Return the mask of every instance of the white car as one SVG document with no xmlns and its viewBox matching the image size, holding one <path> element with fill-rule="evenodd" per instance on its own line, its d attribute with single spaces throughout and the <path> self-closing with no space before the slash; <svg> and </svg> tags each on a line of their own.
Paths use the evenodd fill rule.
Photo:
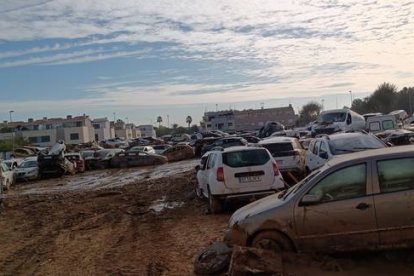
<svg viewBox="0 0 414 276">
<path fill-rule="evenodd" d="M 19 181 L 23 181 L 32 180 L 40 178 L 39 169 L 37 159 L 37 157 L 29 157 L 24 160 L 15 170 L 16 180 Z"/>
<path fill-rule="evenodd" d="M 201 159 L 201 166 L 197 166 L 197 183 L 196 192 L 199 197 L 206 197 L 209 201 L 209 206 L 211 213 L 217 213 L 221 211 L 223 202 L 226 199 L 246 197 L 251 198 L 268 195 L 285 188 L 285 184 L 282 176 L 279 171 L 277 164 L 267 149 L 260 147 L 248 147 L 238 146 L 224 149 L 223 151 L 215 150 L 207 152 Z"/>
<path fill-rule="evenodd" d="M 383 148 L 388 147 L 380 139 L 373 135 L 357 132 L 353 133 L 339 133 L 321 137 L 320 138 L 316 138 L 310 142 L 306 155 L 305 168 L 308 173 L 324 165 L 327 161 L 332 159 L 336 156 L 349 153 L 372 149 Z"/>
<path fill-rule="evenodd" d="M 153 147 L 151 146 L 135 146 L 131 148 L 127 151 L 130 152 L 139 152 L 154 153 L 154 154 L 156 153 Z"/>
<path fill-rule="evenodd" d="M 289 172 L 300 178 L 304 177 L 305 169 L 305 161 L 306 151 L 305 151 L 297 138 L 289 137 L 272 137 L 262 140 L 258 144 L 269 150 L 273 157 L 276 161 L 278 165 L 281 172 Z"/>
<path fill-rule="evenodd" d="M 0 189 L 5 190 L 9 190 L 11 186 L 15 183 L 15 175 L 14 171 L 9 169 L 7 165 L 2 161 L 0 159 L 0 185 L 1 185 Z"/>
</svg>

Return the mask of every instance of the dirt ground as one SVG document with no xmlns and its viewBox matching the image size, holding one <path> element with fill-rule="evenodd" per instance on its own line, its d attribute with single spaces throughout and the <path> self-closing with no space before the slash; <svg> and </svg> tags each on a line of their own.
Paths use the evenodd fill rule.
<svg viewBox="0 0 414 276">
<path fill-rule="evenodd" d="M 223 237 L 231 212 L 220 215 L 205 215 L 206 204 L 195 197 L 193 190 L 195 184 L 194 161 L 190 161 L 153 168 L 99 171 L 30 183 L 18 184 L 6 195 L 0 217 L 0 275 L 192 275 L 195 256 L 202 249 Z M 336 258 L 321 256 L 314 257 L 297 256 L 286 275 L 414 275 L 414 252 L 399 252 L 390 254 L 353 254 Z"/>
<path fill-rule="evenodd" d="M 142 179 L 126 185 L 96 190 L 70 189 L 52 193 L 45 193 L 43 189 L 49 186 L 53 189 L 78 177 L 89 177 L 76 175 L 55 180 L 47 180 L 21 187 L 16 187 L 5 199 L 3 210 L 0 215 L 0 275 L 191 275 L 193 268 L 193 260 L 198 251 L 213 241 L 222 239 L 230 214 L 216 215 L 205 215 L 205 203 L 195 198 L 193 191 L 196 175 L 191 171 L 154 179 Z M 35 194 L 39 187 L 42 187 L 42 193 Z M 120 174 L 118 170 L 109 174 Z"/>
</svg>

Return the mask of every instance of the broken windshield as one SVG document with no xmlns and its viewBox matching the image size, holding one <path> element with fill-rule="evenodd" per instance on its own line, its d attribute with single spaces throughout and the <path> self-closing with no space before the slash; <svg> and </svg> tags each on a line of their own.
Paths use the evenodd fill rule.
<svg viewBox="0 0 414 276">
<path fill-rule="evenodd" d="M 347 113 L 345 112 L 331 112 L 329 113 L 325 113 L 320 115 L 321 117 L 321 122 L 344 122 L 346 118 Z"/>
</svg>

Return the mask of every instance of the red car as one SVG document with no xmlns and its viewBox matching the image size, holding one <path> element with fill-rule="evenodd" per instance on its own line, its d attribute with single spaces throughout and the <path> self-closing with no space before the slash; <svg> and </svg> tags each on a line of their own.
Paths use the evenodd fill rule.
<svg viewBox="0 0 414 276">
<path fill-rule="evenodd" d="M 85 161 L 82 157 L 80 153 L 68 153 L 64 156 L 70 161 L 76 165 L 76 171 L 79 172 L 84 172 L 85 170 Z"/>
</svg>

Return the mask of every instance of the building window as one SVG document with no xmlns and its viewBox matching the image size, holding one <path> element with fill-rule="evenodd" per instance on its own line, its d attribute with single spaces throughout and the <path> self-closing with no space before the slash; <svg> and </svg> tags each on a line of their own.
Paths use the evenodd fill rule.
<svg viewBox="0 0 414 276">
<path fill-rule="evenodd" d="M 81 127 L 82 126 L 82 122 L 81 121 L 77 121 L 79 122 L 76 122 L 76 127 Z"/>
<path fill-rule="evenodd" d="M 34 125 L 33 128 L 33 130 L 39 130 L 39 125 Z"/>
<path fill-rule="evenodd" d="M 209 124 L 205 125 L 209 128 L 211 128 L 211 124 Z"/>
<path fill-rule="evenodd" d="M 37 143 L 37 137 L 29 137 L 28 139 L 30 143 Z"/>
<path fill-rule="evenodd" d="M 233 125 L 232 121 L 231 123 L 230 121 L 228 124 L 228 127 L 232 127 Z"/>
<path fill-rule="evenodd" d="M 36 137 L 29 137 L 28 139 L 30 143 L 46 143 L 50 142 L 50 136 L 38 136 Z"/>
<path fill-rule="evenodd" d="M 93 124 L 94 129 L 100 129 L 100 124 Z"/>
<path fill-rule="evenodd" d="M 41 136 L 40 139 L 41 142 L 44 143 L 50 142 L 50 136 Z"/>
<path fill-rule="evenodd" d="M 79 133 L 71 133 L 70 136 L 70 140 L 79 140 Z"/>
</svg>

